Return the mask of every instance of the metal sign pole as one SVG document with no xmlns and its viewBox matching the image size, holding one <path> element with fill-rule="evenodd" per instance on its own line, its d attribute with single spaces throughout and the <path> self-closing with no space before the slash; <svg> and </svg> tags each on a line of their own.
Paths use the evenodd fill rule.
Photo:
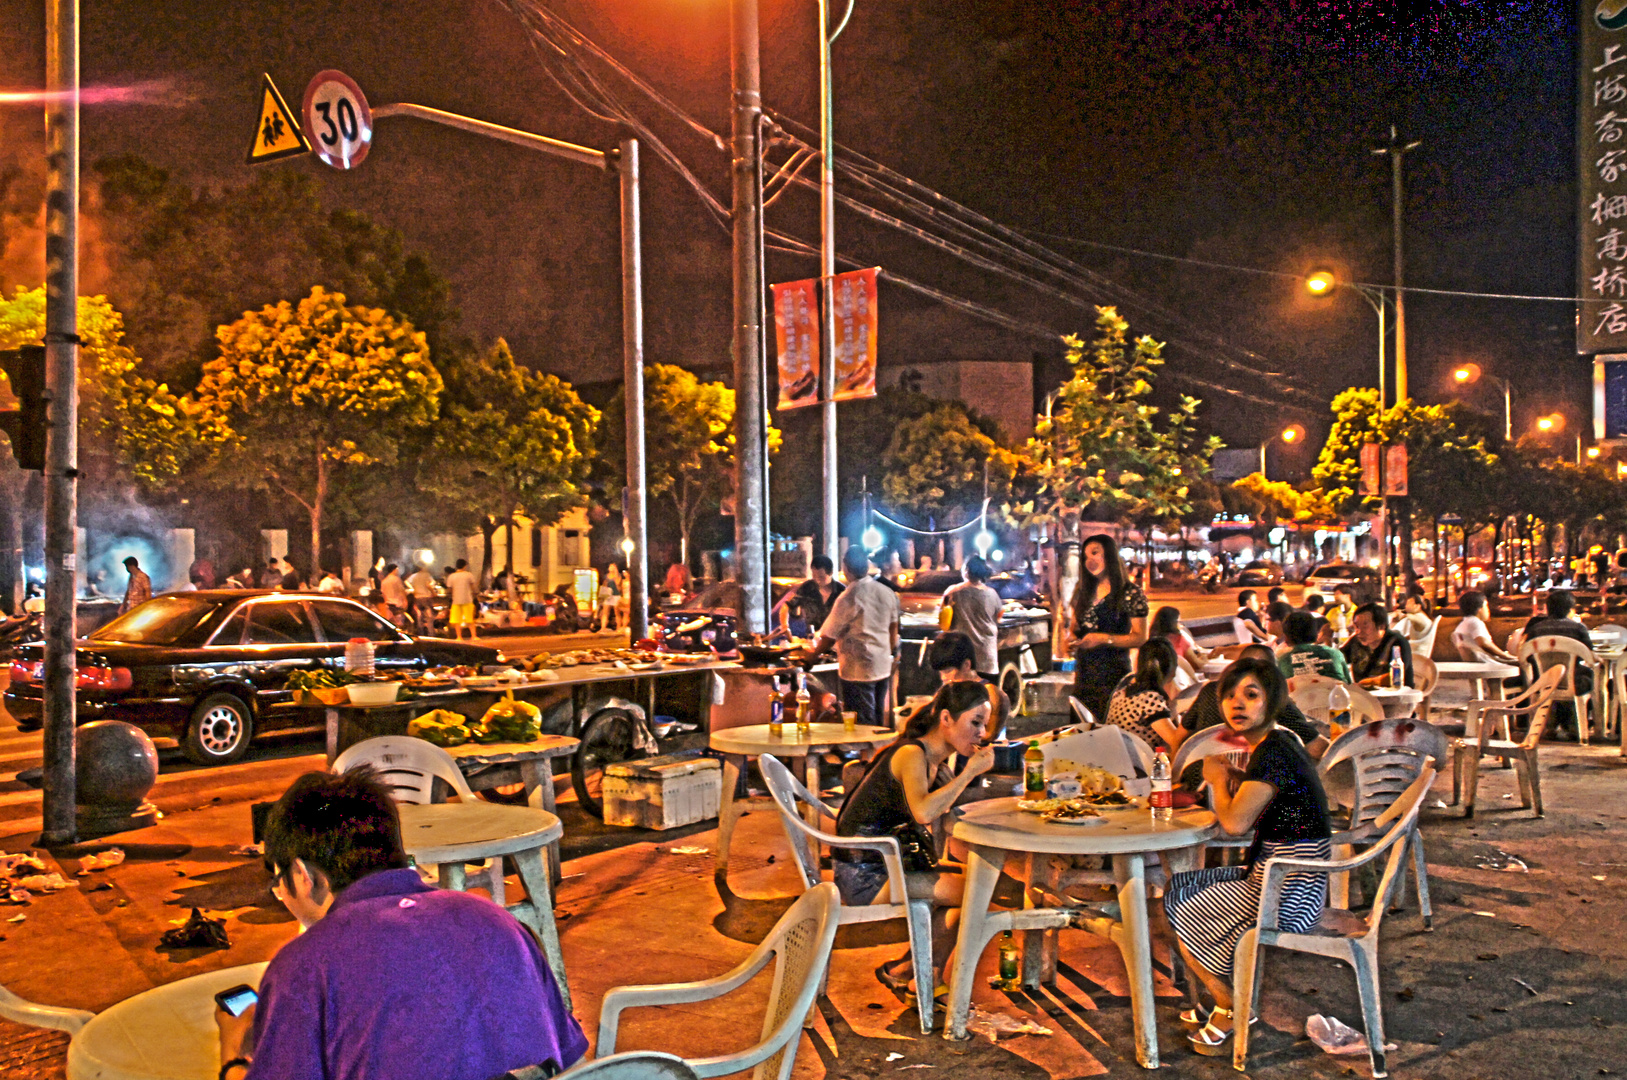
<svg viewBox="0 0 1627 1080">
<path fill-rule="evenodd" d="M 648 561 L 646 517 L 643 327 L 642 310 L 639 163 L 639 147 L 636 139 L 623 139 L 617 164 L 621 197 L 622 277 L 626 472 L 627 476 L 626 529 L 634 549 L 627 559 L 630 578 L 630 644 L 648 637 Z"/>
</svg>

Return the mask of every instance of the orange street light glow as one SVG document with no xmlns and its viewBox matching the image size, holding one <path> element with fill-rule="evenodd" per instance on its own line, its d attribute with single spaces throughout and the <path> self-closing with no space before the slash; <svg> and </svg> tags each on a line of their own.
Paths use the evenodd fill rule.
<svg viewBox="0 0 1627 1080">
<path fill-rule="evenodd" d="M 1470 383 L 1475 381 L 1479 378 L 1481 371 L 1478 365 L 1470 363 L 1457 367 L 1452 373 L 1453 379 L 1459 383 Z"/>
<path fill-rule="evenodd" d="M 1284 443 L 1291 445 L 1304 439 L 1306 433 L 1304 428 L 1301 425 L 1295 424 L 1284 429 L 1281 433 L 1281 438 Z"/>
<path fill-rule="evenodd" d="M 1596 459 L 1601 456 L 1601 449 L 1596 446 L 1587 448 L 1586 453 L 1589 458 Z"/>
<path fill-rule="evenodd" d="M 1314 295 L 1322 295 L 1333 289 L 1337 283 L 1333 274 L 1327 271 L 1318 271 L 1307 278 L 1305 284 L 1306 289 Z"/>
</svg>

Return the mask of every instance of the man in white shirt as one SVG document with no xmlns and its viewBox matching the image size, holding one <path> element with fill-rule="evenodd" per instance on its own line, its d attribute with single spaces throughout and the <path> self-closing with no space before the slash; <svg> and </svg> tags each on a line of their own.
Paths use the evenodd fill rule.
<svg viewBox="0 0 1627 1080">
<path fill-rule="evenodd" d="M 471 641 L 477 637 L 475 622 L 477 583 L 474 576 L 467 568 L 467 560 L 459 559 L 452 573 L 448 575 L 445 584 L 449 599 L 449 626 L 454 639 L 462 639 L 462 629 L 467 627 Z"/>
<path fill-rule="evenodd" d="M 850 584 L 837 598 L 820 632 L 814 651 L 816 656 L 836 646 L 843 708 L 857 713 L 857 724 L 892 727 L 889 687 L 899 640 L 900 607 L 896 592 L 869 576 L 869 559 L 860 545 L 853 545 L 844 552 L 843 565 Z"/>
<path fill-rule="evenodd" d="M 317 591 L 324 594 L 343 595 L 345 591 L 343 581 L 330 571 L 325 571 L 319 583 Z"/>
<path fill-rule="evenodd" d="M 1517 664 L 1516 658 L 1493 643 L 1486 620 L 1490 613 L 1489 604 L 1483 593 L 1471 590 L 1461 593 L 1458 604 L 1464 617 L 1452 634 L 1452 641 L 1461 659 L 1466 662 Z"/>
<path fill-rule="evenodd" d="M 414 616 L 421 634 L 428 636 L 433 634 L 434 626 L 434 610 L 435 582 L 433 577 L 426 567 L 420 566 L 410 577 L 407 583 L 411 593 Z"/>
<path fill-rule="evenodd" d="M 996 682 L 999 668 L 997 655 L 998 625 L 1003 603 L 996 591 L 986 583 L 992 572 L 983 558 L 973 555 L 965 561 L 962 570 L 964 581 L 946 590 L 942 601 L 947 620 L 940 619 L 940 629 L 965 633 L 972 643 L 975 651 L 975 661 L 978 674 L 991 684 Z"/>
</svg>

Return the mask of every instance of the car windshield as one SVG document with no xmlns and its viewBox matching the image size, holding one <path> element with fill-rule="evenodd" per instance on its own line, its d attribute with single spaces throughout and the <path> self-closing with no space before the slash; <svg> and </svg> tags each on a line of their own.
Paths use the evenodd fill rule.
<svg viewBox="0 0 1627 1080">
<path fill-rule="evenodd" d="M 1326 566 L 1318 569 L 1312 573 L 1311 577 L 1326 578 L 1347 578 L 1355 576 L 1355 568 L 1346 566 Z"/>
<path fill-rule="evenodd" d="M 90 641 L 165 645 L 172 645 L 199 626 L 217 610 L 219 601 L 182 593 L 156 597 L 121 615 L 92 633 Z"/>
</svg>

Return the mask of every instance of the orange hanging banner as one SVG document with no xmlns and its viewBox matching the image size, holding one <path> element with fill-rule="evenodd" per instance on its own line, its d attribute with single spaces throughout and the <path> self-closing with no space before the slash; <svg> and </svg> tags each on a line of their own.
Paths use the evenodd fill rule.
<svg viewBox="0 0 1627 1080">
<path fill-rule="evenodd" d="M 833 397 L 836 401 L 876 397 L 876 368 L 878 313 L 877 266 L 834 276 L 831 280 L 831 292 L 835 316 L 835 388 Z"/>
<path fill-rule="evenodd" d="M 778 410 L 817 404 L 820 358 L 819 308 L 817 293 L 817 278 L 772 285 L 778 358 Z"/>
</svg>

